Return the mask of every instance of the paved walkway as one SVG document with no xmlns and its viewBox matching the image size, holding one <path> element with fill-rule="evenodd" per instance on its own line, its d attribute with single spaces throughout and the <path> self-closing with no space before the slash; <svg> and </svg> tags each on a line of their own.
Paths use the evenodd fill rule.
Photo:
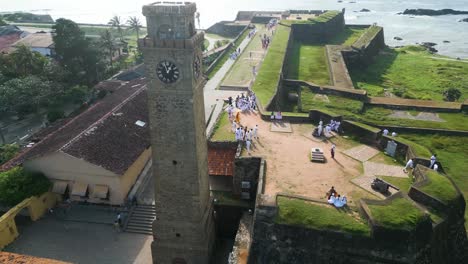
<svg viewBox="0 0 468 264">
<path fill-rule="evenodd" d="M 389 165 L 381 163 L 370 162 L 368 161 L 363 163 L 364 167 L 364 175 L 367 176 L 389 176 L 403 178 L 407 178 L 408 176 L 407 174 L 403 172 L 403 166 Z"/>
<path fill-rule="evenodd" d="M 151 250 L 151 243 L 153 239 L 151 236 L 122 232 L 118 233 L 114 231 L 111 225 L 94 224 L 78 222 L 63 221 L 52 216 L 48 215 L 34 223 L 29 223 L 18 227 L 21 234 L 14 243 L 6 247 L 4 251 L 60 260 L 80 264 L 96 263 L 105 264 L 125 264 L 134 263 L 141 264 L 152 263 Z"/>
<path fill-rule="evenodd" d="M 368 161 L 370 159 L 379 153 L 379 150 L 376 149 L 366 145 L 359 145 L 359 146 L 343 151 L 343 153 L 353 158 L 362 162 Z"/>
</svg>

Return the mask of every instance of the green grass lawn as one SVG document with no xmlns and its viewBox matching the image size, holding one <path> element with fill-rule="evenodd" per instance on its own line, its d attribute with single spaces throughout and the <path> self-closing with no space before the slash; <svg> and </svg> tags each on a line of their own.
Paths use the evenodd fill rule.
<svg viewBox="0 0 468 264">
<path fill-rule="evenodd" d="M 222 85 L 243 86 L 248 86 L 253 78 L 252 69 L 253 66 L 256 66 L 258 71 L 258 66 L 261 61 L 259 57 L 261 53 L 264 54 L 264 50 L 262 48 L 261 37 L 268 31 L 261 25 L 257 24 L 258 32 L 244 49 L 241 54 L 225 77 Z M 250 52 L 253 52 L 253 59 L 250 58 Z"/>
<path fill-rule="evenodd" d="M 250 202 L 244 200 L 238 199 L 233 196 L 232 192 L 218 191 L 211 191 L 213 198 L 217 200 L 214 204 L 233 206 L 248 208 L 251 208 L 254 204 Z"/>
<path fill-rule="evenodd" d="M 225 111 L 223 111 L 216 125 L 215 126 L 213 133 L 210 140 L 213 141 L 235 141 L 235 136 L 231 129 L 232 129 L 231 124 L 228 117 L 228 113 Z"/>
<path fill-rule="evenodd" d="M 230 54 L 236 50 L 240 44 L 247 36 L 249 32 L 249 30 L 245 30 L 241 36 L 235 41 L 233 46 L 228 50 L 217 60 L 215 65 L 212 71 L 208 74 L 208 78 L 212 78 L 219 70 L 229 58 Z"/>
<path fill-rule="evenodd" d="M 390 229 L 403 230 L 411 230 L 419 223 L 424 220 L 424 213 L 418 208 L 413 205 L 409 200 L 402 198 L 397 198 L 387 205 L 368 205 L 371 212 L 372 217 L 381 225 L 386 228 Z"/>
<path fill-rule="evenodd" d="M 454 200 L 457 196 L 457 192 L 452 184 L 447 178 L 432 170 L 428 170 L 426 175 L 429 180 L 428 184 L 420 187 L 420 189 L 426 193 L 435 197 L 439 199 L 444 202 L 449 203 Z"/>
<path fill-rule="evenodd" d="M 349 69 L 353 81 L 356 88 L 367 90 L 369 95 L 374 96 L 384 96 L 384 88 L 393 94 L 404 98 L 408 98 L 443 101 L 443 91 L 451 87 L 457 88 L 462 92 L 462 96 L 459 101 L 468 100 L 468 63 L 443 60 L 445 57 L 428 53 L 425 49 L 415 46 L 409 46 L 404 48 L 394 49 L 386 49 L 377 56 L 374 63 L 363 69 Z M 440 59 L 430 58 L 435 57 Z"/>
<path fill-rule="evenodd" d="M 252 88 L 252 89 L 256 94 L 262 106 L 265 107 L 268 102 L 275 94 L 278 84 L 281 70 L 286 52 L 287 44 L 291 30 L 289 27 L 278 25 L 277 29 L 262 65 L 257 75 L 256 80 Z"/>
<path fill-rule="evenodd" d="M 289 26 L 293 24 L 314 24 L 328 22 L 340 13 L 340 11 L 332 10 L 330 10 L 316 17 L 305 20 L 281 20 L 281 24 Z"/>
<path fill-rule="evenodd" d="M 412 179 L 408 178 L 404 178 L 388 176 L 380 176 L 378 177 L 393 185 L 399 188 L 402 192 L 407 194 L 413 183 Z"/>
<path fill-rule="evenodd" d="M 404 137 L 430 149 L 433 152 L 437 154 L 438 159 L 441 163 L 447 175 L 453 180 L 464 195 L 467 206 L 468 204 L 468 182 L 467 178 L 468 164 L 468 150 L 466 146 L 468 146 L 468 137 L 454 136 L 446 136 L 423 134 L 408 134 L 410 133 L 404 135 Z M 468 210 L 465 210 L 465 219 L 468 219 Z M 468 221 L 465 222 L 465 227 L 468 228 Z"/>
<path fill-rule="evenodd" d="M 344 97 L 332 95 L 327 95 L 329 102 L 314 99 L 316 93 L 313 93 L 310 88 L 306 87 L 302 87 L 301 92 L 302 111 L 309 112 L 310 109 L 316 109 L 320 110 L 321 109 L 330 110 L 333 112 L 342 110 L 346 112 L 353 113 L 359 113 L 363 107 L 363 103 L 361 101 L 350 99 Z"/>
<path fill-rule="evenodd" d="M 357 235 L 370 236 L 370 229 L 366 222 L 355 212 L 352 214 L 344 210 L 337 209 L 332 206 L 316 204 L 297 199 L 291 199 L 283 197 L 278 197 L 278 204 L 279 210 L 276 222 L 282 224 L 302 226 L 308 228 L 333 230 L 346 232 Z"/>
<path fill-rule="evenodd" d="M 289 79 L 302 80 L 320 85 L 330 85 L 330 78 L 325 48 L 324 45 L 302 43 L 298 41 L 294 41 L 292 51 L 289 57 L 287 58 L 288 62 L 288 71 L 287 78 Z"/>
<path fill-rule="evenodd" d="M 325 48 L 325 44 L 342 45 L 350 45 L 355 42 L 366 29 L 365 28 L 347 27 L 344 30 L 326 43 L 305 43 L 294 40 L 291 53 L 288 57 L 287 60 L 288 69 L 286 78 L 291 79 L 301 80 L 314 83 L 320 85 L 330 85 L 330 78 L 326 54 Z"/>
</svg>

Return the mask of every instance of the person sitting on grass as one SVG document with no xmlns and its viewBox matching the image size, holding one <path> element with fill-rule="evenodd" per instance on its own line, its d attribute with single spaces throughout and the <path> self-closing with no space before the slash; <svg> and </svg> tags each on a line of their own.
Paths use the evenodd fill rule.
<svg viewBox="0 0 468 264">
<path fill-rule="evenodd" d="M 345 195 L 342 196 L 344 197 L 340 197 L 340 195 L 337 196 L 339 197 L 335 199 L 334 204 L 335 207 L 339 208 L 343 207 L 347 204 L 347 200 Z"/>
<path fill-rule="evenodd" d="M 328 203 L 332 205 L 334 204 L 337 198 L 336 199 L 335 194 L 332 194 L 328 200 Z"/>
</svg>

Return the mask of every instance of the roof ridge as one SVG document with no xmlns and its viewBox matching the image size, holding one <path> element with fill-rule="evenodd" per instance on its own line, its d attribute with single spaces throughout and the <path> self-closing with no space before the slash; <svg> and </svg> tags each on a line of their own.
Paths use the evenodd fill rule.
<svg viewBox="0 0 468 264">
<path fill-rule="evenodd" d="M 85 134 L 98 124 L 103 122 L 110 116 L 115 112 L 119 110 L 130 101 L 132 100 L 139 94 L 144 90 L 145 90 L 147 86 L 145 85 L 143 86 L 137 90 L 127 98 L 112 109 L 99 119 L 93 123 L 64 145 L 57 150 L 63 151 L 64 150 L 79 139 Z"/>
</svg>

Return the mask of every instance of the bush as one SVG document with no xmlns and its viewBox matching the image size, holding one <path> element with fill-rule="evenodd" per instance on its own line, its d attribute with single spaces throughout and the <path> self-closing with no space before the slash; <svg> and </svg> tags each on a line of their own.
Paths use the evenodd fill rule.
<svg viewBox="0 0 468 264">
<path fill-rule="evenodd" d="M 39 173 L 33 173 L 25 171 L 22 167 L 16 167 L 8 171 L 0 173 L 0 203 L 9 206 L 13 206 L 19 203 L 25 199 L 33 196 L 37 196 L 42 194 L 48 191 L 51 186 L 50 182 L 43 174 Z"/>
<path fill-rule="evenodd" d="M 444 100 L 452 102 L 457 101 L 461 96 L 461 91 L 459 89 L 455 88 L 449 88 L 443 92 Z"/>
<path fill-rule="evenodd" d="M 76 85 L 66 92 L 66 100 L 72 102 L 76 104 L 80 104 L 86 101 L 86 97 L 87 97 L 89 92 L 89 88 L 86 86 L 84 86 Z"/>
<path fill-rule="evenodd" d="M 19 146 L 16 144 L 6 144 L 4 145 L 0 145 L 0 165 L 6 162 L 15 156 L 16 154 L 19 150 Z"/>
<path fill-rule="evenodd" d="M 55 109 L 50 109 L 47 114 L 47 118 L 50 123 L 55 122 L 55 121 L 64 117 L 65 117 L 65 114 L 63 110 L 54 108 Z"/>
</svg>

